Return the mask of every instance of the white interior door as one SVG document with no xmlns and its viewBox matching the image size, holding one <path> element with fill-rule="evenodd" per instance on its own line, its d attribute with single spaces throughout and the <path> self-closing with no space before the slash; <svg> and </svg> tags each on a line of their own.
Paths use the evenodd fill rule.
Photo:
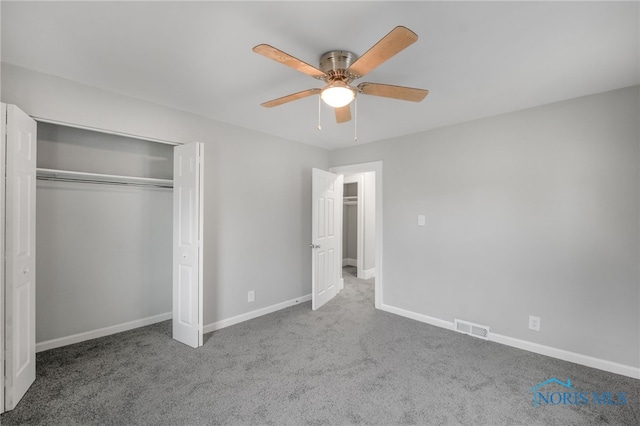
<svg viewBox="0 0 640 426">
<path fill-rule="evenodd" d="M 312 304 L 312 309 L 316 310 L 333 298 L 338 293 L 341 276 L 342 258 L 342 226 L 343 176 L 313 168 L 312 173 Z"/>
<path fill-rule="evenodd" d="M 203 345 L 203 298 L 202 247 L 203 223 L 202 219 L 203 205 L 202 179 L 203 173 L 203 143 L 190 143 L 174 147 L 174 173 L 173 258 L 173 338 L 194 348 Z"/>
<path fill-rule="evenodd" d="M 4 331 L 5 357 L 5 411 L 13 410 L 35 379 L 35 236 L 35 217 L 36 143 L 37 123 L 14 105 L 6 105 L 6 121 L 5 242 L 5 327 Z"/>
</svg>

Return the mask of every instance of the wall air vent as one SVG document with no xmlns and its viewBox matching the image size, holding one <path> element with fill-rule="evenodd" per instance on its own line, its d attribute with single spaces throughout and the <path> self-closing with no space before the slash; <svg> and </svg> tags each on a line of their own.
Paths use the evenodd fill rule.
<svg viewBox="0 0 640 426">
<path fill-rule="evenodd" d="M 489 340 L 489 327 L 487 326 L 477 324 L 466 321 L 455 319 L 454 322 L 454 330 L 458 332 L 466 334 L 471 336 L 480 338 L 485 340 Z"/>
</svg>

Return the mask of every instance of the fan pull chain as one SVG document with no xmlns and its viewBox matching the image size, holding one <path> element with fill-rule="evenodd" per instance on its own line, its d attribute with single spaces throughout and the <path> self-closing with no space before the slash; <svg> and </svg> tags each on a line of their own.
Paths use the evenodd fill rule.
<svg viewBox="0 0 640 426">
<path fill-rule="evenodd" d="M 357 96 L 354 100 L 354 142 L 358 143 L 357 142 L 358 140 L 357 137 Z"/>
<path fill-rule="evenodd" d="M 321 98 L 322 97 L 318 96 L 318 124 L 317 129 L 320 131 L 322 129 L 321 124 Z"/>
</svg>

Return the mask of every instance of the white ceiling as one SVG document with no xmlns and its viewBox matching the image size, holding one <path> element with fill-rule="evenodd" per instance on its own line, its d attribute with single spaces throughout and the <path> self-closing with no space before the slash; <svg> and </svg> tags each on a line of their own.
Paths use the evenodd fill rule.
<svg viewBox="0 0 640 426">
<path fill-rule="evenodd" d="M 69 79 L 292 140 L 332 149 L 354 145 L 354 121 L 336 125 L 332 109 L 322 107 L 322 131 L 317 131 L 318 101 L 315 96 L 270 109 L 259 106 L 262 102 L 313 87 L 321 87 L 323 83 L 252 52 L 252 47 L 265 42 L 315 66 L 321 54 L 330 50 L 348 50 L 360 55 L 397 25 L 405 25 L 419 35 L 418 41 L 360 80 L 430 89 L 430 94 L 421 104 L 363 95 L 359 96 L 357 110 L 358 143 L 365 143 L 585 95 L 640 84 L 639 2 L 307 2 L 43 2 L 1 2 L 2 61 Z"/>
</svg>

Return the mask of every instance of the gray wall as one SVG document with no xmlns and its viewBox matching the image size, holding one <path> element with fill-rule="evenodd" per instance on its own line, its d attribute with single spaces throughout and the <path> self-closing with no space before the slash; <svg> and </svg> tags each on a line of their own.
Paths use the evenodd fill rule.
<svg viewBox="0 0 640 426">
<path fill-rule="evenodd" d="M 344 205 L 343 210 L 343 225 L 343 258 L 355 260 L 358 258 L 357 245 L 357 205 Z"/>
<path fill-rule="evenodd" d="M 37 233 L 36 262 L 37 285 L 36 296 L 36 342 L 42 342 L 171 312 L 172 236 L 172 191 L 168 190 L 87 184 L 38 181 L 36 195 L 37 199 L 36 218 Z"/>
<path fill-rule="evenodd" d="M 31 115 L 142 136 L 183 142 L 198 141 L 205 143 L 204 266 L 204 319 L 205 325 L 311 293 L 311 260 L 309 250 L 311 227 L 311 168 L 328 169 L 328 151 L 225 124 L 188 113 L 164 107 L 7 64 L 2 64 L 2 101 L 15 104 Z M 118 324 L 118 318 L 104 318 L 103 324 L 87 324 L 86 330 Z M 256 302 L 247 303 L 248 290 L 255 290 Z M 55 335 L 68 335 L 71 331 L 59 329 Z M 140 309 L 139 318 L 147 316 L 145 309 Z M 51 310 L 63 309 L 52 302 Z"/>
<path fill-rule="evenodd" d="M 358 184 L 354 182 L 355 183 L 345 183 L 344 186 L 344 190 L 343 195 L 344 197 L 351 196 L 358 196 Z"/>
<path fill-rule="evenodd" d="M 46 123 L 38 123 L 37 167 L 110 174 L 116 175 L 146 177 L 164 179 L 172 179 L 173 171 L 173 146 L 169 145 L 97 132 Z"/>
<path fill-rule="evenodd" d="M 384 283 L 383 304 L 448 321 L 458 318 L 490 326 L 495 333 L 636 367 L 640 366 L 639 208 L 640 204 L 639 141 L 639 88 L 633 87 L 433 130 L 428 132 L 331 152 L 331 165 L 336 166 L 382 160 L 384 164 Z M 541 316 L 541 332 L 527 329 L 529 314 Z M 426 227 L 417 227 L 417 214 L 426 215 Z"/>
</svg>

